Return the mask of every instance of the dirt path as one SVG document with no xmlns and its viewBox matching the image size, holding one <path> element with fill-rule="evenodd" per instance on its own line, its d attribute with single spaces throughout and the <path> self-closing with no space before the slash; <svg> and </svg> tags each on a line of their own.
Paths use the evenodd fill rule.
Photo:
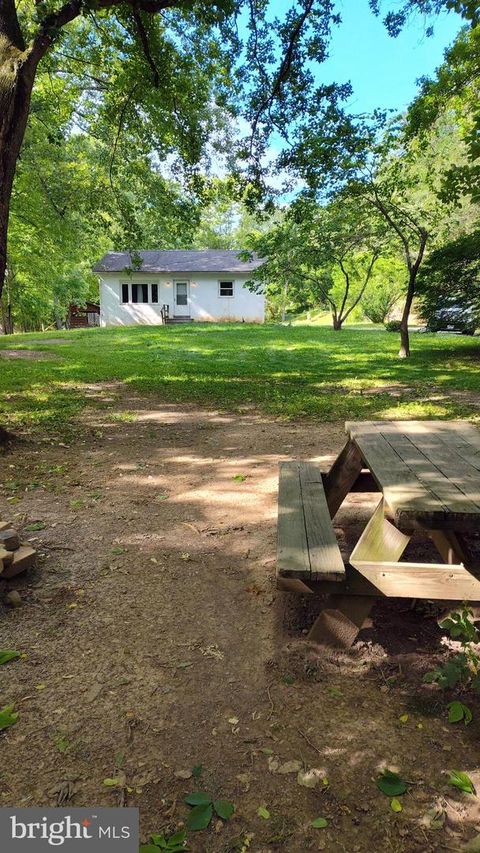
<svg viewBox="0 0 480 853">
<path fill-rule="evenodd" d="M 0 606 L 0 648 L 15 648 L 27 655 L 0 670 L 0 705 L 15 702 L 20 721 L 1 736 L 0 805 L 56 804 L 63 796 L 76 805 L 139 805 L 143 833 L 179 827 L 186 817 L 185 794 L 198 787 L 237 804 L 234 819 L 191 836 L 192 851 L 349 851 L 433 851 L 459 848 L 480 829 L 478 799 L 450 792 L 444 773 L 448 768 L 467 770 L 474 779 L 478 757 L 479 714 L 468 728 L 449 726 L 443 712 L 445 700 L 421 685 L 421 676 L 440 652 L 441 635 L 434 621 L 405 603 L 376 609 L 374 621 L 348 656 L 311 648 L 301 637 L 314 616 L 310 605 L 274 591 L 277 463 L 284 458 L 316 458 L 326 466 L 343 444 L 343 425 L 288 424 L 253 415 L 227 415 L 162 404 L 152 410 L 152 401 L 132 398 L 117 402 L 113 412 L 98 405 L 103 393 L 93 391 L 96 402 L 86 417 L 86 435 L 73 447 L 28 442 L 3 457 L 0 514 L 24 528 L 42 553 L 37 574 L 16 583 L 25 603 L 17 611 Z M 398 816 L 375 786 L 376 774 L 385 765 L 398 768 L 412 784 Z M 356 496 L 350 511 L 360 526 L 372 511 L 364 496 Z M 317 770 L 318 785 L 311 789 L 297 783 L 298 767 Z M 310 822 L 320 815 L 329 820 L 327 829 L 313 829 Z M 181 778 L 202 764 L 200 780 Z M 117 789 L 103 785 L 106 777 L 119 780 Z M 270 819 L 258 816 L 259 806 L 267 807 Z M 346 513 L 337 520 L 341 540 Z"/>
</svg>

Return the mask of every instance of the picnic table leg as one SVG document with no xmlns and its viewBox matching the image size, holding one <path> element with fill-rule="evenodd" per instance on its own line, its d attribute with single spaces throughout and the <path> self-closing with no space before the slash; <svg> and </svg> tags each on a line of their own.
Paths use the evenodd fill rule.
<svg viewBox="0 0 480 853">
<path fill-rule="evenodd" d="M 437 549 L 446 564 L 457 564 L 462 563 L 468 568 L 472 561 L 472 557 L 469 548 L 461 536 L 450 530 L 435 530 L 431 529 L 428 532 Z"/>
<path fill-rule="evenodd" d="M 355 640 L 376 600 L 374 596 L 331 595 L 327 607 L 320 612 L 307 637 L 311 641 L 346 649 L 350 648 Z"/>
<path fill-rule="evenodd" d="M 363 465 L 362 457 L 356 445 L 350 439 L 345 445 L 324 479 L 324 489 L 331 518 L 333 519 L 344 500 L 361 472 Z"/>
</svg>

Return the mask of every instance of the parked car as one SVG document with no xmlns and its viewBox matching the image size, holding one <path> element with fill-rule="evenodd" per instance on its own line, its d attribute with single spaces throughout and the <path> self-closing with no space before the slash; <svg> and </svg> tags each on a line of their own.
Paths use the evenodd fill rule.
<svg viewBox="0 0 480 853">
<path fill-rule="evenodd" d="M 464 335 L 473 335 L 476 329 L 480 324 L 477 312 L 472 308 L 468 308 L 458 305 L 453 305 L 445 308 L 439 309 L 431 314 L 428 319 L 426 329 L 431 332 L 448 331 L 460 333 Z"/>
</svg>

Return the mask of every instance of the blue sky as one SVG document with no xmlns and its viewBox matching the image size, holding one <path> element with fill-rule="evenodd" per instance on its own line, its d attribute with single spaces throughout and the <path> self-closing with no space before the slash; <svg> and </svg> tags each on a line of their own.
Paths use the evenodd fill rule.
<svg viewBox="0 0 480 853">
<path fill-rule="evenodd" d="M 442 61 L 445 48 L 453 41 L 462 24 L 461 18 L 453 13 L 445 13 L 429 20 L 428 24 L 434 24 L 434 35 L 429 38 L 425 35 L 426 22 L 422 16 L 418 15 L 411 19 L 402 33 L 395 40 L 388 35 L 382 21 L 371 13 L 367 0 L 340 0 L 337 5 L 343 20 L 341 25 L 334 30 L 328 61 L 321 66 L 318 72 L 318 78 L 325 82 L 331 81 L 342 82 L 350 80 L 355 93 L 348 103 L 353 112 L 368 112 L 377 107 L 402 111 L 415 96 L 418 77 L 431 75 Z M 394 8 L 395 3 L 388 3 L 389 8 Z"/>
</svg>

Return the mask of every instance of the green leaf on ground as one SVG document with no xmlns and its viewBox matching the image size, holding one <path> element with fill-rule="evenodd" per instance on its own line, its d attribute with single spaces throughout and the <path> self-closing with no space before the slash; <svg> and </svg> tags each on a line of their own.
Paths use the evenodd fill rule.
<svg viewBox="0 0 480 853">
<path fill-rule="evenodd" d="M 192 776 L 196 779 L 198 779 L 201 775 L 203 769 L 203 765 L 202 764 L 198 764 L 193 766 L 192 771 Z"/>
<path fill-rule="evenodd" d="M 328 825 L 328 820 L 322 817 L 318 817 L 311 822 L 312 827 L 317 828 L 326 828 Z"/>
<path fill-rule="evenodd" d="M 159 847 L 155 845 L 151 844 L 147 844 L 145 845 L 141 845 L 139 849 L 139 853 L 158 853 Z"/>
<path fill-rule="evenodd" d="M 24 527 L 25 532 L 32 532 L 39 531 L 45 529 L 46 525 L 44 522 L 38 521 L 39 522 L 34 522 L 29 524 Z"/>
<path fill-rule="evenodd" d="M 246 476 L 242 474 L 238 474 L 232 477 L 232 479 L 236 482 L 243 482 L 246 480 Z"/>
<path fill-rule="evenodd" d="M 191 806 L 204 805 L 211 804 L 212 800 L 211 796 L 208 793 L 200 791 L 195 791 L 185 796 L 184 802 Z"/>
<path fill-rule="evenodd" d="M 16 723 L 19 715 L 18 712 L 14 712 L 14 704 L 9 706 L 5 706 L 0 709 L 0 731 L 1 731 L 10 727 Z"/>
<path fill-rule="evenodd" d="M 270 819 L 270 813 L 266 807 L 260 806 L 257 811 L 257 815 L 262 818 L 266 820 Z"/>
<path fill-rule="evenodd" d="M 399 800 L 393 797 L 390 803 L 390 806 L 393 812 L 397 813 L 401 812 L 403 808 Z"/>
<path fill-rule="evenodd" d="M 472 721 L 473 717 L 472 713 L 469 707 L 467 706 L 459 700 L 454 700 L 447 705 L 448 711 L 448 719 L 450 723 L 455 723 L 463 720 L 466 726 Z"/>
<path fill-rule="evenodd" d="M 11 660 L 16 659 L 20 657 L 20 653 L 16 651 L 10 650 L 0 650 L 0 665 L 5 664 Z"/>
<path fill-rule="evenodd" d="M 395 797 L 404 794 L 407 790 L 407 785 L 403 779 L 397 774 L 387 769 L 377 778 L 377 786 L 381 792 L 390 797 Z"/>
<path fill-rule="evenodd" d="M 155 847 L 147 846 L 149 851 L 154 850 L 158 853 L 159 848 L 167 853 L 181 853 L 188 850 L 186 844 L 187 832 L 182 830 L 172 835 L 168 838 L 163 834 L 151 834 L 151 840 L 154 846 Z M 139 849 L 142 851 L 143 847 Z"/>
<path fill-rule="evenodd" d="M 232 802 L 224 800 L 216 800 L 213 804 L 214 809 L 217 815 L 224 820 L 228 821 L 235 812 L 235 806 Z"/>
<path fill-rule="evenodd" d="M 475 788 L 472 781 L 466 772 L 461 771 L 451 770 L 449 777 L 449 784 L 462 790 L 463 792 L 471 794 L 475 794 Z"/>
<path fill-rule="evenodd" d="M 121 780 L 117 778 L 107 778 L 103 780 L 103 785 L 106 787 L 119 787 L 121 784 Z"/>
<path fill-rule="evenodd" d="M 213 808 L 211 803 L 206 803 L 204 804 L 194 806 L 188 816 L 186 825 L 189 830 L 196 831 L 206 829 L 210 823 L 213 815 Z"/>
</svg>

